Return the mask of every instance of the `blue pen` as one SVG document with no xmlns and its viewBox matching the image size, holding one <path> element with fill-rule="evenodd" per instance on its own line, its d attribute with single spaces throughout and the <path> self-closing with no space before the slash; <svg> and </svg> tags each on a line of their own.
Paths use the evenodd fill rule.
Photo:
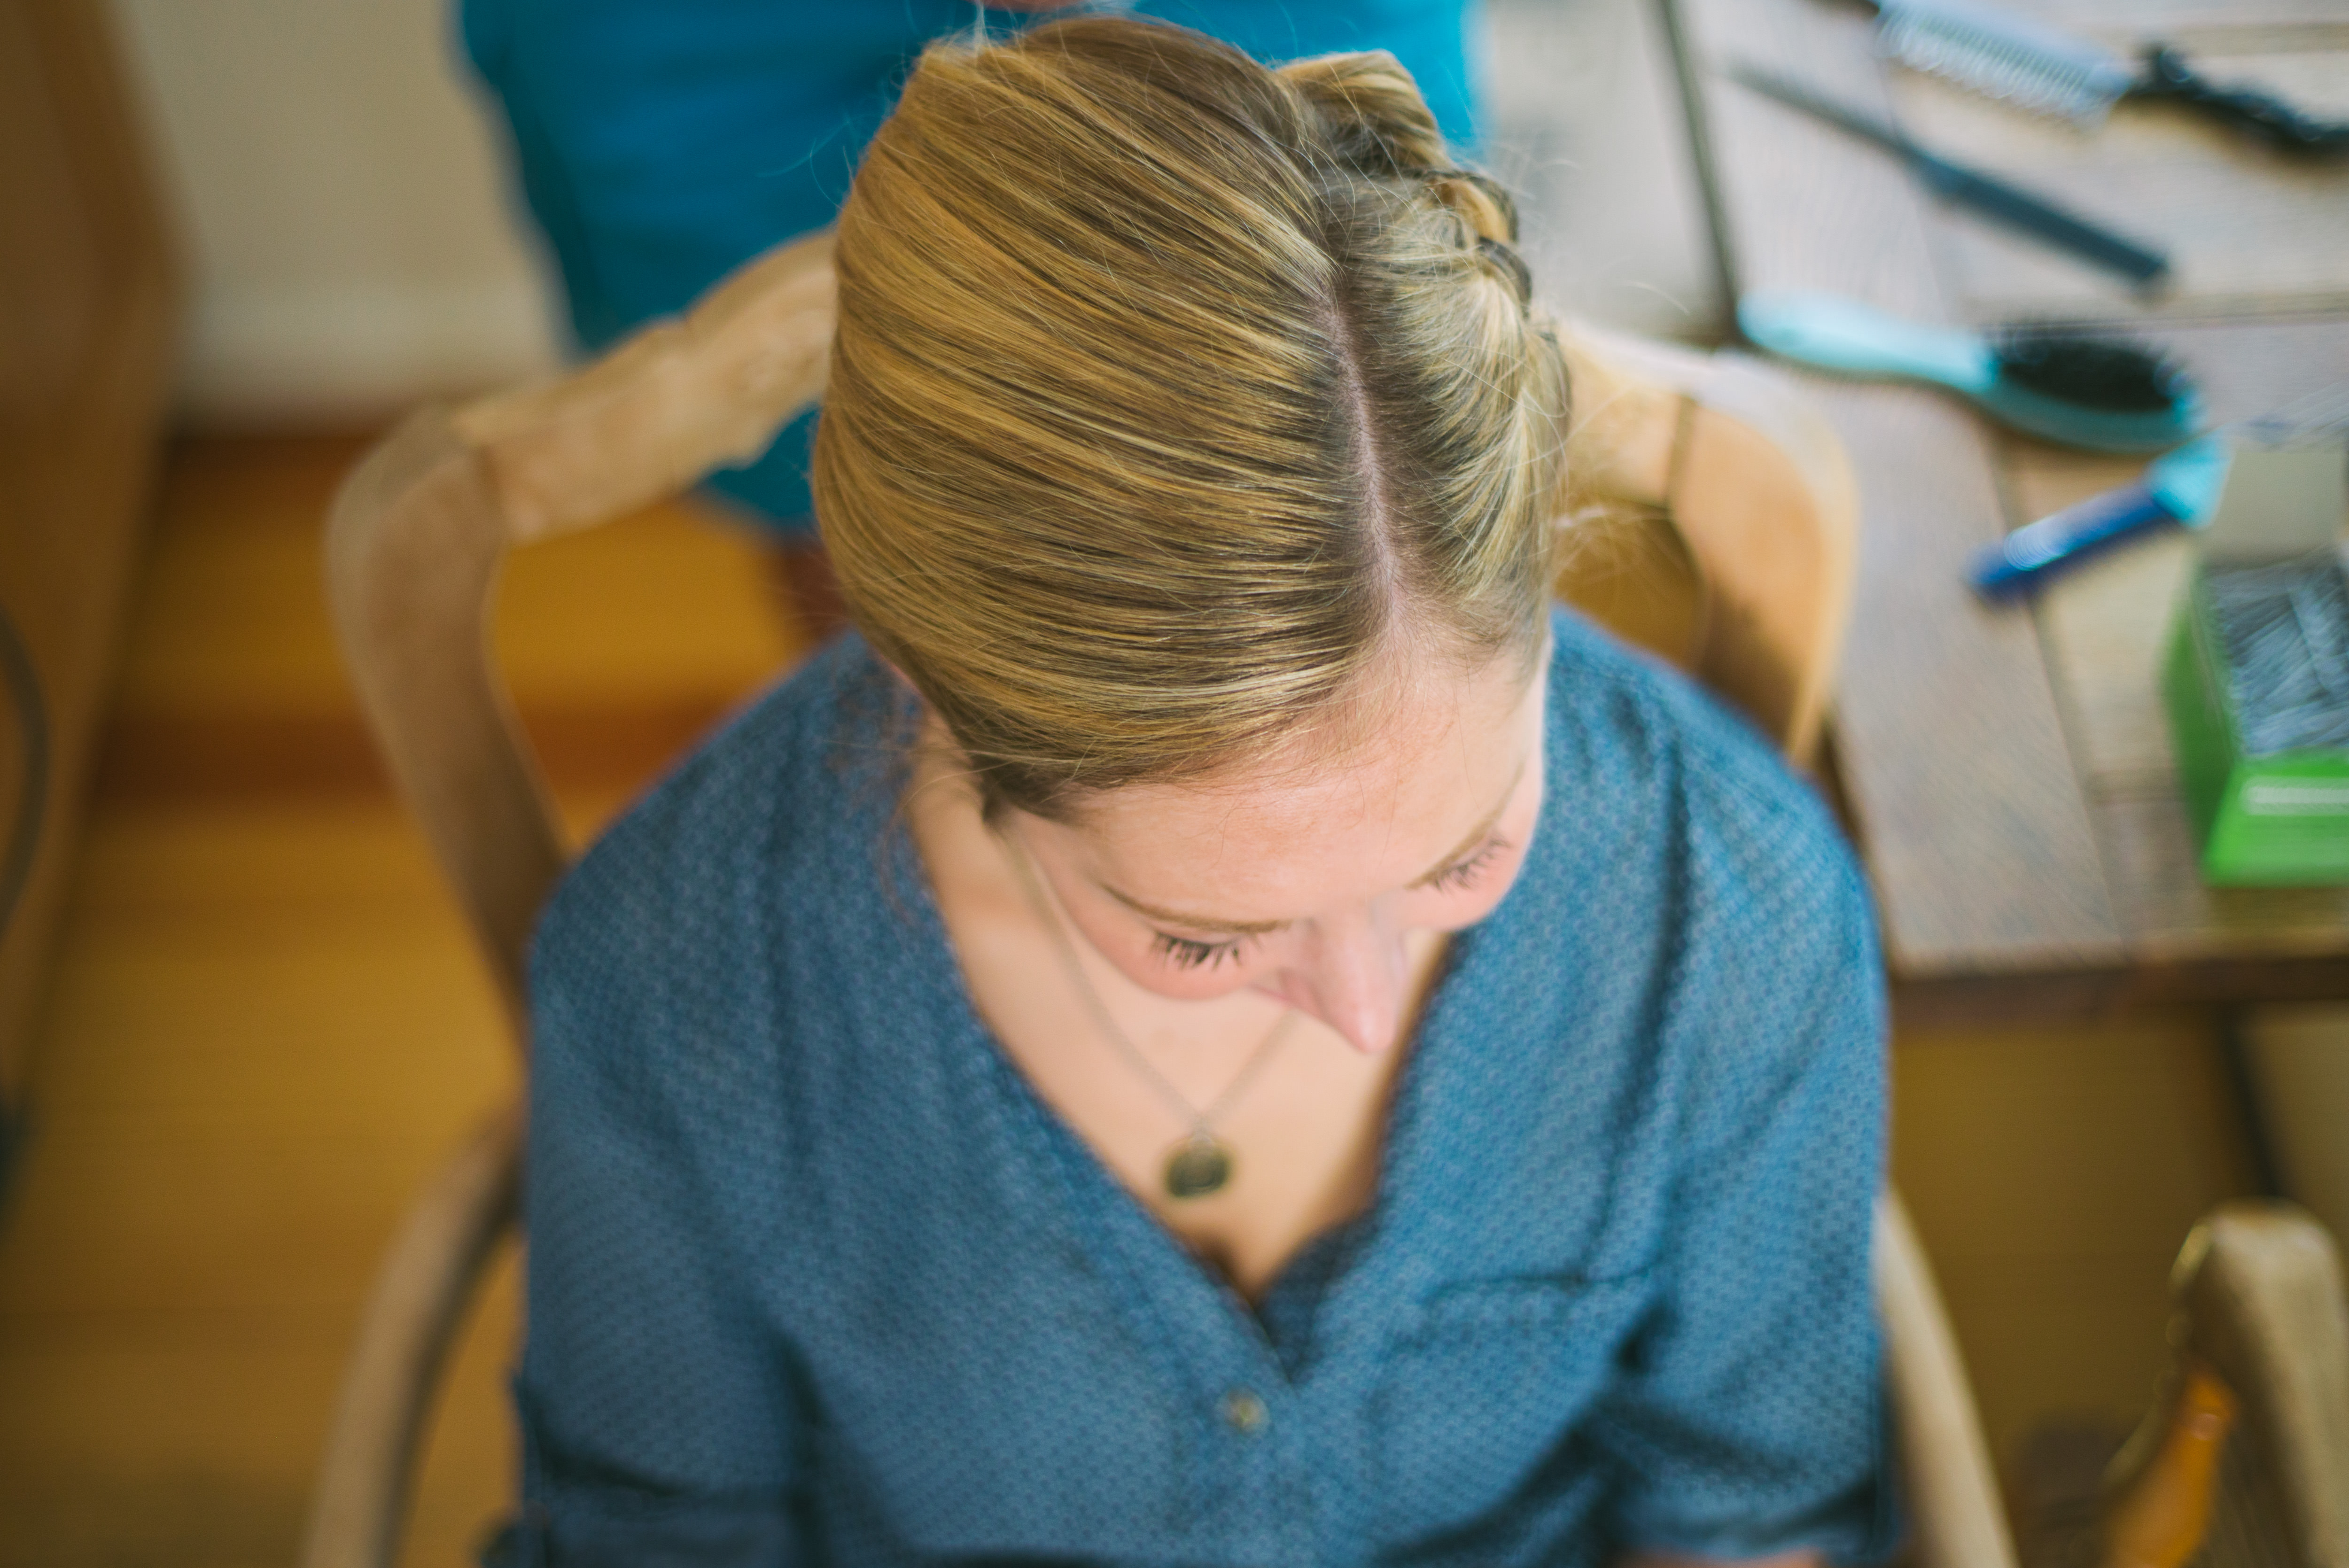
<svg viewBox="0 0 2349 1568">
<path fill-rule="evenodd" d="M 2207 524 L 2215 511 L 2230 463 L 2230 449 L 2223 438 L 2212 434 L 2185 444 L 2152 462 L 2140 482 L 2087 499 L 2009 533 L 2001 542 L 1980 551 L 1968 567 L 1969 582 L 1986 599 L 2009 600 L 2025 595 L 2062 570 L 2108 547 L 2152 531 L 2176 525 L 2198 528 Z"/>
</svg>

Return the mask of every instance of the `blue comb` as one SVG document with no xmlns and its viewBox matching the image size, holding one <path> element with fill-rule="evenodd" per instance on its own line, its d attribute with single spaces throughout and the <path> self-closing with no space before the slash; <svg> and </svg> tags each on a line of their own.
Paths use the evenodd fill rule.
<svg viewBox="0 0 2349 1568">
<path fill-rule="evenodd" d="M 2015 598 L 2036 589 L 2046 578 L 2104 550 L 2153 530 L 2173 525 L 2200 528 L 2214 515 L 2230 466 L 2230 448 L 2222 436 L 2202 437 L 2155 460 L 2138 483 L 2099 494 L 2016 530 L 1976 554 L 1967 573 L 1975 591 L 1993 600 Z"/>
</svg>

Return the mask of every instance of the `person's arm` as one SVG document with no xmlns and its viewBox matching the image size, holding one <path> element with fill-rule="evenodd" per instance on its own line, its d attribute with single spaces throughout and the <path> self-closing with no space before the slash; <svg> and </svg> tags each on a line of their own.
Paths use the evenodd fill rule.
<svg viewBox="0 0 2349 1568">
<path fill-rule="evenodd" d="M 1686 762 L 1715 781 L 1692 807 L 1685 986 L 1670 1009 L 1657 1045 L 1659 1070 L 1674 1082 L 1677 1152 L 1667 1237 L 1655 1266 L 1653 1313 L 1628 1350 L 1593 1431 L 1620 1477 L 1610 1532 L 1627 1559 L 1657 1565 L 1876 1562 L 1893 1544 L 1892 1456 L 1870 1266 L 1874 1200 L 1882 1178 L 1885 1092 L 1883 982 L 1872 913 L 1861 881 L 1816 805 L 1755 776 L 1724 748 L 1702 747 Z"/>
<path fill-rule="evenodd" d="M 752 1123 L 765 1138 L 781 1119 L 745 1111 L 772 1091 L 759 1053 L 740 1048 L 709 1015 L 710 974 L 741 965 L 750 944 L 709 918 L 708 902 L 682 895 L 697 850 L 675 846 L 685 828 L 667 818 L 625 825 L 589 852 L 549 908 L 533 951 L 530 1124 L 525 1183 L 528 1288 L 525 1338 L 514 1390 L 523 1441 L 523 1511 L 507 1531 L 505 1563 L 515 1568 L 630 1568 L 660 1562 L 711 1568 L 800 1568 L 816 1559 L 798 1511 L 807 1428 L 783 1331 L 766 1306 L 752 1243 L 737 1228 L 744 1191 L 765 1169 L 740 1142 Z"/>
</svg>

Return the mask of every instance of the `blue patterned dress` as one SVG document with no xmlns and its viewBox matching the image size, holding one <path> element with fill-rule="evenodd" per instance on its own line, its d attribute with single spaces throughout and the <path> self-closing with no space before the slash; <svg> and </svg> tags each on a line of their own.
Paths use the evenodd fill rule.
<svg viewBox="0 0 2349 1568">
<path fill-rule="evenodd" d="M 861 640 L 838 643 L 703 748 L 592 849 L 549 909 L 535 946 L 528 1339 L 516 1388 L 526 1444 L 525 1502 L 501 1554 L 547 1564 L 1133 1565 L 1594 1565 L 1638 1546 L 1732 1558 L 1810 1545 L 1846 1563 L 1881 1557 L 1894 1533 L 1868 1245 L 1884 1142 L 1884 1040 L 1879 960 L 1864 887 L 1830 820 L 1761 741 L 1699 693 L 1560 614 L 1548 701 L 1547 804 L 1519 879 L 1495 912 L 1456 940 L 1400 1075 L 1372 1207 L 1306 1247 L 1253 1310 L 1188 1253 L 1036 1094 L 975 1014 L 896 808 L 905 709 Z"/>
</svg>

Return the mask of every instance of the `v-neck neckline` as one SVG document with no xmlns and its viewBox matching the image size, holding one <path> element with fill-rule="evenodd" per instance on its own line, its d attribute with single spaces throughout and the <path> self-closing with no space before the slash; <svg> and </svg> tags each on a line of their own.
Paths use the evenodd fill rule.
<svg viewBox="0 0 2349 1568">
<path fill-rule="evenodd" d="M 1284 1258 L 1256 1304 L 1201 1256 L 1111 1169 L 1103 1155 L 1040 1091 L 978 1012 L 927 872 L 903 817 L 892 817 L 880 826 L 896 839 L 884 857 L 910 882 L 921 949 L 915 955 L 945 997 L 952 1024 L 941 1047 L 971 1056 L 1034 1134 L 1028 1151 L 1050 1164 L 1087 1258 L 1101 1265 L 1100 1245 L 1121 1244 L 1142 1268 L 1211 1298 L 1285 1378 L 1309 1365 L 1330 1322 L 1330 1306 L 1375 1271 L 1384 1255 L 1380 1244 L 1407 1201 L 1426 1124 L 1424 1102 L 1430 1058 L 1442 1046 L 1447 1002 L 1473 954 L 1481 925 L 1451 934 L 1439 972 L 1428 989 L 1382 1111 L 1376 1174 L 1369 1201 L 1359 1212 L 1309 1234 Z M 1311 1326 L 1311 1343 L 1276 1346 L 1270 1326 L 1293 1316 Z M 1328 1268 L 1309 1311 L 1286 1311 L 1316 1267 Z M 1154 1301 L 1151 1309 L 1163 1315 L 1173 1304 Z"/>
</svg>

